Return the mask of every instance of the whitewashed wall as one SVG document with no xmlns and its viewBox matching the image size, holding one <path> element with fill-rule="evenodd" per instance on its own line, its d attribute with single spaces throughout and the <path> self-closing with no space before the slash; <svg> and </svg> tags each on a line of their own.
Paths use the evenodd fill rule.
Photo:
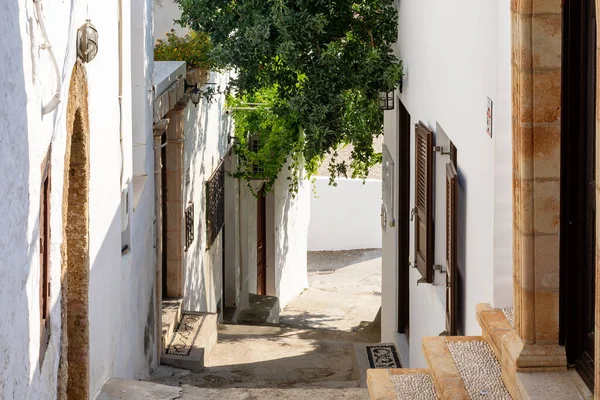
<svg viewBox="0 0 600 400">
<path fill-rule="evenodd" d="M 0 139 L 0 190 L 4 195 L 0 208 L 6 217 L 0 223 L 0 275 L 3 281 L 0 298 L 3 309 L 0 321 L 0 399 L 48 398 L 55 397 L 59 354 L 61 281 L 62 206 L 66 127 L 65 119 L 70 79 L 76 56 L 76 30 L 89 18 L 97 27 L 102 45 L 96 59 L 85 67 L 89 88 L 90 146 L 90 202 L 89 206 L 90 272 L 89 304 L 90 326 L 90 392 L 93 396 L 109 376 L 146 378 L 154 356 L 154 330 L 146 331 L 147 323 L 154 318 L 152 300 L 154 279 L 152 241 L 153 189 L 150 183 L 141 195 L 137 217 L 132 217 L 132 230 L 137 234 L 129 256 L 121 257 L 121 171 L 125 182 L 131 180 L 131 147 L 126 145 L 127 153 L 121 159 L 119 125 L 117 52 L 108 49 L 118 49 L 118 23 L 116 10 L 99 3 L 42 1 L 43 17 L 60 70 L 62 102 L 54 112 L 42 117 L 40 110 L 55 91 L 55 78 L 48 52 L 39 48 L 43 41 L 33 8 L 33 1 L 3 2 L 0 8 L 0 51 L 5 61 L 0 67 L 0 78 L 2 89 L 0 123 L 5 133 Z M 42 368 L 38 366 L 39 345 L 39 209 L 40 165 L 51 143 L 52 149 L 51 241 L 51 328 L 50 341 Z M 123 141 L 132 142 L 130 81 L 126 72 L 124 79 Z M 131 48 L 128 41 L 129 21 L 124 21 L 124 53 L 129 54 Z M 128 19 L 129 1 L 123 0 L 124 17 Z M 127 55 L 122 62 L 129 63 Z"/>
<path fill-rule="evenodd" d="M 336 179 L 337 187 L 329 186 L 329 177 L 316 177 L 314 185 L 316 196 L 311 196 L 311 209 L 308 236 L 308 251 L 381 248 L 381 221 L 380 217 L 382 185 L 381 180 L 375 179 L 369 179 L 364 182 L 360 179 Z"/>
<path fill-rule="evenodd" d="M 459 267 L 466 283 L 463 293 L 465 322 L 463 334 L 472 335 L 481 333 L 475 318 L 476 303 L 487 302 L 501 306 L 509 305 L 512 294 L 511 281 L 512 277 L 511 234 L 506 228 L 510 223 L 511 196 L 510 165 L 510 17 L 508 0 L 482 2 L 471 0 L 459 3 L 448 3 L 441 0 L 425 0 L 417 2 L 397 2 L 399 9 L 399 29 L 397 52 L 405 65 L 404 90 L 400 97 L 411 116 L 411 149 L 414 149 L 414 124 L 421 121 L 435 131 L 438 124 L 458 148 L 459 194 Z M 404 360 L 411 367 L 422 367 L 426 365 L 421 350 L 421 337 L 429 335 L 437 335 L 444 330 L 445 299 L 443 295 L 443 275 L 437 274 L 433 285 L 416 283 L 421 275 L 414 269 L 410 269 L 410 341 L 397 333 L 397 231 L 388 227 L 383 235 L 383 275 L 382 340 L 398 342 Z M 443 246 L 445 239 L 445 181 L 441 171 L 449 157 L 436 154 L 435 243 L 435 263 L 445 265 Z M 396 139 L 398 122 L 397 109 L 385 114 L 385 143 L 395 161 L 397 157 Z M 494 101 L 494 134 L 492 138 L 486 135 L 486 116 L 487 96 Z M 414 261 L 414 224 L 410 223 L 411 241 L 409 247 Z M 414 169 L 411 173 L 411 208 L 414 204 Z M 436 133 L 436 140 L 447 143 L 443 134 Z M 414 150 L 411 150 L 410 168 L 414 168 Z"/>
<path fill-rule="evenodd" d="M 275 253 L 274 262 L 275 294 L 279 299 L 279 305 L 282 310 L 289 301 L 296 297 L 308 286 L 307 269 L 307 241 L 308 225 L 310 217 L 310 183 L 305 180 L 300 180 L 298 192 L 295 197 L 289 192 L 289 181 L 285 178 L 287 169 L 285 166 L 273 188 L 274 204 L 273 214 L 274 230 L 274 247 Z"/>
<path fill-rule="evenodd" d="M 184 309 L 189 310 L 216 312 L 218 303 L 222 295 L 222 265 L 223 233 L 219 235 L 211 247 L 207 250 L 206 233 L 206 194 L 205 183 L 217 168 L 226 155 L 230 147 L 228 138 L 232 129 L 232 118 L 224 114 L 225 96 L 220 94 L 210 103 L 203 98 L 197 107 L 190 102 L 184 112 L 185 120 L 184 161 L 184 175 L 189 169 L 190 183 L 185 187 L 184 198 L 184 208 L 193 201 L 195 214 L 195 240 L 185 254 L 184 263 L 185 268 L 184 273 L 185 284 L 184 291 Z M 229 79 L 229 74 L 211 73 L 209 81 L 224 89 Z M 233 243 L 226 243 L 226 251 L 234 251 Z"/>
</svg>

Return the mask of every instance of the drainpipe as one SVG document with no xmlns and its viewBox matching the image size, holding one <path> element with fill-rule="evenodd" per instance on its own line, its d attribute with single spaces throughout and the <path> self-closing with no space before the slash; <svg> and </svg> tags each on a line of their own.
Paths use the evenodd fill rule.
<svg viewBox="0 0 600 400">
<path fill-rule="evenodd" d="M 154 169 L 155 201 L 155 235 L 156 239 L 155 246 L 155 253 L 156 257 L 155 266 L 156 279 L 155 290 L 157 335 L 156 333 L 157 353 L 157 366 L 160 365 L 160 358 L 163 350 L 161 321 L 162 319 L 162 255 L 163 251 L 162 247 L 163 237 L 162 226 L 163 228 L 162 218 L 162 162 L 161 149 L 166 146 L 167 142 L 162 143 L 162 136 L 165 134 L 170 120 L 165 118 L 161 120 L 153 126 Z"/>
</svg>

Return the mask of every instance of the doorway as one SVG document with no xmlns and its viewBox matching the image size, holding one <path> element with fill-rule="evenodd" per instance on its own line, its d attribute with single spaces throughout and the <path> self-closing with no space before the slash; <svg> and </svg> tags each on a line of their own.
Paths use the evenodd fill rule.
<svg viewBox="0 0 600 400">
<path fill-rule="evenodd" d="M 397 228 L 398 246 L 398 283 L 399 287 L 398 296 L 398 333 L 409 335 L 409 256 L 410 258 L 409 245 L 410 205 L 410 154 L 411 128 L 410 115 L 401 101 L 399 99 L 399 112 L 398 147 L 398 190 L 399 194 L 398 207 L 398 224 Z"/>
<path fill-rule="evenodd" d="M 590 389 L 594 384 L 595 267 L 595 257 L 596 237 L 595 232 L 596 210 L 595 166 L 596 80 L 596 33 L 595 0 L 584 0 L 575 2 L 565 2 L 563 10 L 563 57 L 561 143 L 561 209 L 560 240 L 561 286 L 560 333 L 561 344 L 566 346 L 568 363 L 574 366 Z"/>
<path fill-rule="evenodd" d="M 257 295 L 266 295 L 266 219 L 266 195 L 264 185 L 258 193 L 257 206 Z"/>
</svg>

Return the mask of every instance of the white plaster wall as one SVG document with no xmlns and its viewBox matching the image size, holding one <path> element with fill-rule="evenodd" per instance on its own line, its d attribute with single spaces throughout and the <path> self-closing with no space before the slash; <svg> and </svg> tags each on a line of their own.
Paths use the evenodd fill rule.
<svg viewBox="0 0 600 400">
<path fill-rule="evenodd" d="M 173 29 L 179 35 L 187 34 L 189 30 L 187 28 L 183 28 L 174 22 L 174 20 L 179 18 L 181 14 L 180 8 L 171 0 L 154 0 L 153 8 L 155 20 L 154 21 L 154 42 L 158 39 L 165 40 L 166 34 Z"/>
<path fill-rule="evenodd" d="M 190 182 L 185 188 L 184 197 L 184 208 L 192 201 L 194 205 L 196 230 L 194 242 L 184 255 L 184 309 L 188 310 L 216 312 L 218 303 L 222 296 L 223 236 L 222 231 L 211 247 L 207 250 L 206 233 L 206 192 L 205 185 L 226 155 L 230 147 L 228 138 L 232 128 L 232 119 L 224 113 L 225 95 L 218 95 L 211 103 L 203 98 L 197 107 L 190 102 L 184 112 L 185 120 L 184 161 L 184 177 L 189 168 Z M 212 72 L 209 81 L 224 89 L 230 79 L 229 74 L 221 74 Z M 234 251 L 233 246 L 230 242 L 227 251 Z M 231 214 L 227 220 L 231 221 Z M 235 211 L 235 199 L 233 205 Z M 232 204 L 226 200 L 226 204 Z"/>
<path fill-rule="evenodd" d="M 4 173 L 0 177 L 0 191 L 5 194 L 0 206 L 6 217 L 0 223 L 0 272 L 3 282 L 0 293 L 3 310 L 0 320 L 0 399 L 51 398 L 55 396 L 61 331 L 60 322 L 60 271 L 61 265 L 63 176 L 66 138 L 66 113 L 69 84 L 76 54 L 75 47 L 76 30 L 89 17 L 99 30 L 102 46 L 97 58 L 85 66 L 89 87 L 90 149 L 90 315 L 90 390 L 92 397 L 109 376 L 142 378 L 147 375 L 153 353 L 153 337 L 143 334 L 146 326 L 154 275 L 148 264 L 153 265 L 152 244 L 150 230 L 153 212 L 145 212 L 138 225 L 138 252 L 122 259 L 120 246 L 121 168 L 124 167 L 124 182 L 129 178 L 131 160 L 122 160 L 119 142 L 118 65 L 117 53 L 107 50 L 117 48 L 117 14 L 114 8 L 90 2 L 62 2 L 49 0 L 41 2 L 49 38 L 59 66 L 62 102 L 54 112 L 42 117 L 40 110 L 56 90 L 54 73 L 47 51 L 41 49 L 42 38 L 31 1 L 6 2 L 0 6 L 0 52 L 6 61 L 0 66 L 2 87 L 0 123 L 6 134 L 0 138 L 0 165 Z M 39 367 L 39 197 L 41 162 L 52 142 L 51 247 L 51 287 L 50 340 L 43 365 Z M 124 138 L 131 138 L 127 110 L 124 115 Z M 142 208 L 152 200 L 152 186 L 141 199 Z"/>
<path fill-rule="evenodd" d="M 496 285 L 494 281 L 510 282 L 512 275 L 505 253 L 506 247 L 512 240 L 505 228 L 495 225 L 495 216 L 504 215 L 510 206 L 504 198 L 511 188 L 506 186 L 506 174 L 498 169 L 510 168 L 506 152 L 510 147 L 508 134 L 510 125 L 510 55 L 507 51 L 509 32 L 509 0 L 482 2 L 471 0 L 459 3 L 448 3 L 441 0 L 424 0 L 417 2 L 397 2 L 399 9 L 399 30 L 397 52 L 405 65 L 404 89 L 400 97 L 411 116 L 411 168 L 414 168 L 414 124 L 422 120 L 434 132 L 438 124 L 458 149 L 459 193 L 459 269 L 465 283 L 462 293 L 465 320 L 461 332 L 468 335 L 480 334 L 480 330 L 475 318 L 475 304 L 482 302 L 494 303 L 496 299 L 512 295 L 511 285 Z M 396 230 L 388 227 L 383 235 L 383 256 L 382 341 L 396 341 L 411 367 L 425 367 L 421 349 L 421 337 L 429 335 L 437 335 L 444 330 L 444 305 L 443 275 L 436 273 L 434 285 L 416 283 L 420 275 L 415 269 L 410 269 L 410 342 L 397 333 L 397 277 Z M 445 167 L 448 157 L 437 154 L 436 159 L 435 198 L 435 263 L 445 265 L 444 245 L 445 237 Z M 397 109 L 385 115 L 385 143 L 396 161 Z M 494 138 L 485 135 L 487 96 L 494 100 Z M 410 223 L 410 251 L 414 260 L 414 224 Z M 414 169 L 411 173 L 411 208 L 414 204 Z M 436 133 L 436 139 L 447 143 L 443 135 Z M 502 263 L 496 264 L 501 253 L 505 255 Z M 503 199 L 497 204 L 497 193 Z M 504 159 L 497 162 L 498 154 Z"/>
<path fill-rule="evenodd" d="M 275 272 L 274 276 L 275 282 L 275 294 L 279 299 L 280 310 L 284 308 L 288 302 L 297 296 L 308 286 L 307 271 L 307 243 L 308 225 L 310 217 L 310 199 L 311 193 L 309 180 L 300 180 L 298 192 L 294 197 L 289 191 L 289 182 L 286 178 L 288 169 L 284 166 L 280 175 L 273 188 L 274 202 L 274 233 L 275 255 L 274 260 Z"/>
<path fill-rule="evenodd" d="M 336 179 L 337 186 L 330 186 L 328 177 L 316 177 L 314 184 L 316 195 L 311 196 L 310 203 L 310 221 L 308 229 L 308 251 L 361 249 L 372 248 L 381 248 L 381 224 L 380 219 L 382 182 L 378 179 L 369 179 L 364 182 L 360 179 Z"/>
</svg>

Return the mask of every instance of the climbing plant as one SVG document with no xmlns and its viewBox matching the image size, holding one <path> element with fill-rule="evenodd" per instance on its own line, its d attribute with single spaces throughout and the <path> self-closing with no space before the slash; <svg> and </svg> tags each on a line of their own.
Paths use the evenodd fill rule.
<svg viewBox="0 0 600 400">
<path fill-rule="evenodd" d="M 339 175 L 366 178 L 370 166 L 380 162 L 381 155 L 373 150 L 373 138 L 383 133 L 383 116 L 378 106 L 378 93 L 396 88 L 402 76 L 402 65 L 392 52 L 392 46 L 397 36 L 397 14 L 393 0 L 176 0 L 182 10 L 181 25 L 209 35 L 213 46 L 208 56 L 216 67 L 233 70 L 237 73 L 230 86 L 229 105 L 242 108 L 249 103 L 259 103 L 258 109 L 234 111 L 237 141 L 236 150 L 240 158 L 239 178 L 252 179 L 259 173 L 271 186 L 284 166 L 292 171 L 291 189 L 296 191 L 301 164 L 305 167 L 309 175 L 314 173 L 326 155 L 331 154 L 333 158 L 329 168 L 332 178 Z M 349 164 L 336 158 L 336 149 L 344 145 L 353 145 L 352 158 Z M 250 150 L 248 139 L 258 134 L 260 147 Z"/>
</svg>

